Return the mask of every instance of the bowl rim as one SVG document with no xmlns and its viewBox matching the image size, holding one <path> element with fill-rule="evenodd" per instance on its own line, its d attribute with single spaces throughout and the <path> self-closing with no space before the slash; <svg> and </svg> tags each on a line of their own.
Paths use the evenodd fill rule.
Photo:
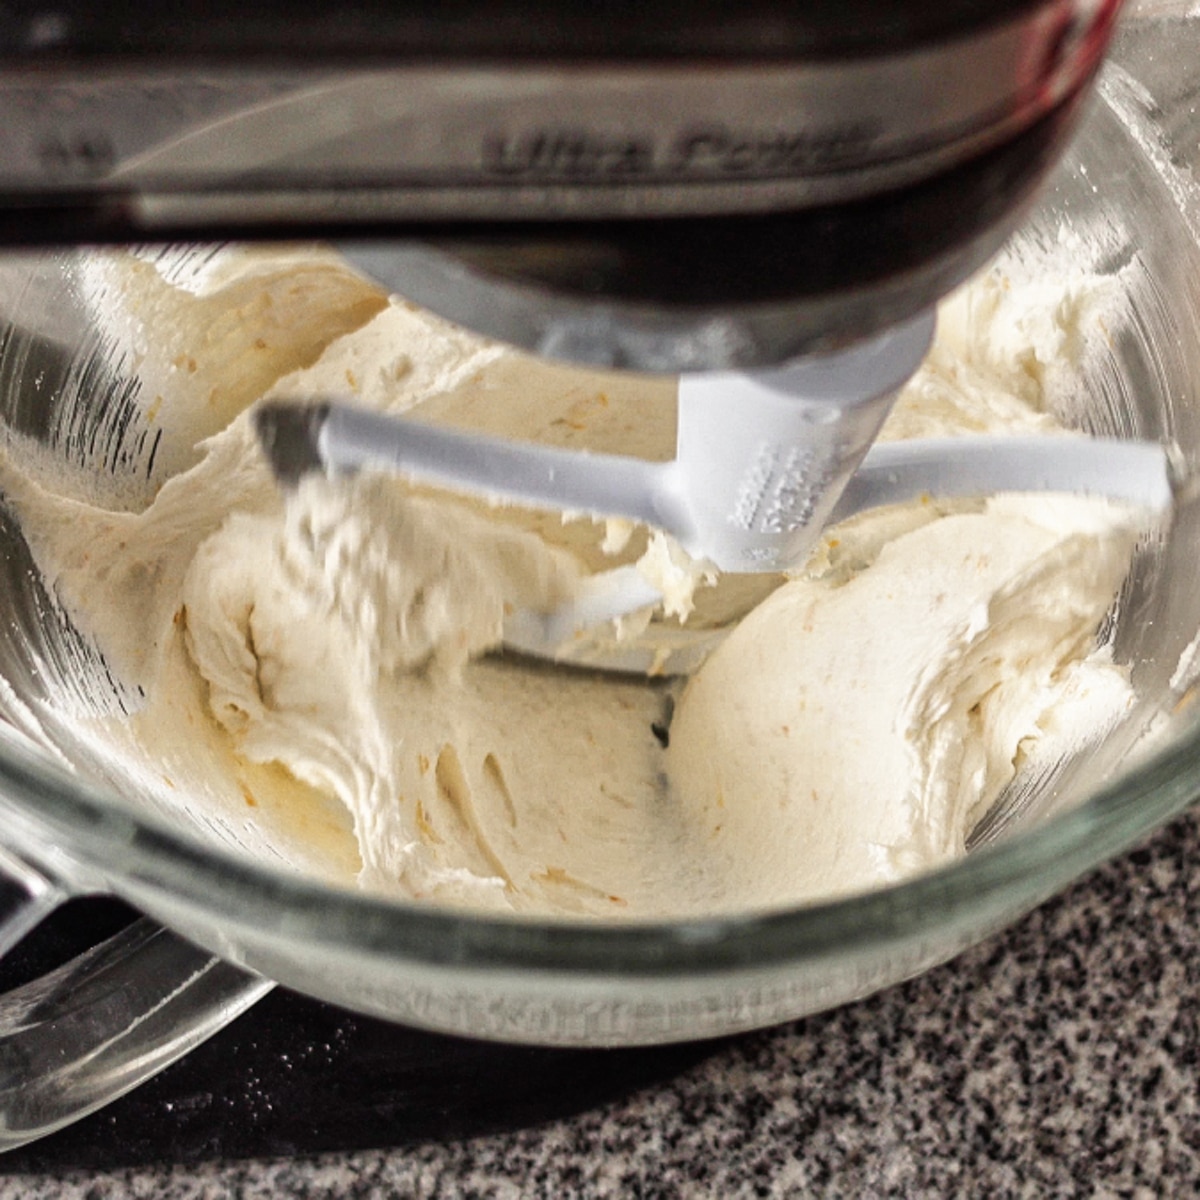
<svg viewBox="0 0 1200 1200">
<path fill-rule="evenodd" d="M 132 813 L 110 789 L 73 775 L 36 749 L 15 728 L 0 726 L 0 806 L 20 850 L 72 893 L 106 892 L 128 899 L 162 898 L 176 914 L 181 903 L 210 922 L 215 918 L 235 951 L 239 927 L 260 942 L 264 934 L 301 942 L 310 950 L 360 954 L 429 968 L 550 973 L 571 976 L 679 978 L 791 966 L 932 939 L 964 949 L 984 932 L 1008 923 L 1186 810 L 1200 794 L 1200 723 L 1077 806 L 941 866 L 891 885 L 837 899 L 785 908 L 673 920 L 615 921 L 496 914 L 383 896 L 327 884 L 209 845 L 153 816 Z"/>
</svg>

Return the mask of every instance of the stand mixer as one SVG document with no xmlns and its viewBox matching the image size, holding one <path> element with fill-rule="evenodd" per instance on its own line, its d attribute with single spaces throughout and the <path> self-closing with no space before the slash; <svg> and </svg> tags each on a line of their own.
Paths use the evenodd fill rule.
<svg viewBox="0 0 1200 1200">
<path fill-rule="evenodd" d="M 293 7 L 247 13 L 219 4 L 164 16 L 111 7 L 10 8 L 0 40 L 0 238 L 10 246 L 227 237 L 327 237 L 371 276 L 442 315 L 552 358 L 702 378 L 715 372 L 760 373 L 888 345 L 995 251 L 1066 140 L 1112 27 L 1116 3 L 941 4 L 896 6 L 868 2 L 846 6 L 705 3 L 646 11 L 618 3 L 580 11 L 537 2 L 423 9 L 367 4 L 338 14 Z M 890 365 L 891 386 L 866 394 L 852 441 L 831 440 L 840 485 L 849 483 L 886 412 L 887 398 L 920 358 L 928 327 Z M 830 514 L 839 493 L 825 482 Z"/>
<path fill-rule="evenodd" d="M 542 0 L 494 5 L 356 4 L 332 18 L 323 7 L 199 5 L 166 20 L 138 5 L 9 5 L 1 37 L 0 236 L 5 242 L 169 239 L 202 235 L 371 236 L 356 257 L 384 282 L 464 325 L 550 356 L 656 371 L 762 367 L 842 345 L 892 326 L 928 307 L 990 255 L 1062 145 L 1108 39 L 1118 4 L 1111 0 L 928 4 L 783 5 L 765 2 L 646 6 L 615 3 L 584 11 Z"/>
<path fill-rule="evenodd" d="M 1001 5 L 981 1 L 781 5 L 764 1 L 651 6 L 613 3 L 583 11 L 547 0 L 437 6 L 360 3 L 331 16 L 323 7 L 200 5 L 166 19 L 135 4 L 96 7 L 75 1 L 53 7 L 9 5 L 0 39 L 0 240 L 9 244 L 261 235 L 372 239 L 350 256 L 387 285 L 466 326 L 548 356 L 656 372 L 760 368 L 839 347 L 895 326 L 929 307 L 994 252 L 1064 142 L 1112 30 L 1116 0 L 1047 0 Z"/>
<path fill-rule="evenodd" d="M 502 442 L 462 444 L 459 455 L 494 464 L 480 476 L 432 471 L 432 479 L 502 496 L 508 470 L 515 499 L 647 521 L 673 531 L 690 553 L 728 571 L 778 571 L 799 565 L 873 441 L 896 392 L 920 363 L 932 334 L 931 306 L 995 251 L 1064 140 L 1109 36 L 1116 2 L 921 5 L 787 6 L 760 4 L 578 13 L 530 1 L 433 13 L 366 4 L 338 18 L 288 11 L 250 21 L 218 4 L 163 29 L 118 10 L 100 16 L 78 5 L 9 21 L 0 77 L 0 242 L 131 240 L 253 235 L 329 237 L 367 275 L 440 315 L 543 356 L 636 371 L 681 373 L 678 469 L 669 484 L 637 484 L 624 463 L 592 490 L 561 485 L 600 466 L 568 457 L 517 467 Z M 613 598 L 596 614 L 553 613 L 556 630 L 634 611 L 657 597 L 624 578 L 604 581 Z M 937 456 L 895 496 L 875 488 L 871 504 L 938 489 L 953 471 Z M 1078 485 L 1068 464 L 1058 473 L 1017 472 L 1009 489 Z M 562 637 L 550 631 L 516 642 L 552 657 Z M 403 468 L 420 476 L 420 456 L 408 455 Z M 1162 485 L 1161 457 L 1147 467 Z"/>
</svg>

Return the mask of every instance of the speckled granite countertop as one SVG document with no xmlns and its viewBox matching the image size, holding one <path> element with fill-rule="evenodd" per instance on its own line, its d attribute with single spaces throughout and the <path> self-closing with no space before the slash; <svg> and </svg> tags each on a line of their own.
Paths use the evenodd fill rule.
<svg viewBox="0 0 1200 1200">
<path fill-rule="evenodd" d="M 848 1008 L 738 1040 L 674 1081 L 576 1118 L 501 1137 L 281 1162 L 215 1163 L 198 1168 L 48 1176 L 11 1176 L 0 1181 L 0 1200 L 154 1197 L 158 1200 L 264 1200 L 285 1197 L 454 1197 L 1031 1196 L 1148 1197 L 1200 1195 L 1200 817 L 1193 814 L 1025 919 L 1019 926 L 925 977 Z"/>
</svg>

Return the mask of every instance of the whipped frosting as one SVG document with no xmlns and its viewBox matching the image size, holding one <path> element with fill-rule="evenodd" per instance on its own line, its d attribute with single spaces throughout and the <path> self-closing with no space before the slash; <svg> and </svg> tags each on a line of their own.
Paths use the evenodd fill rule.
<svg viewBox="0 0 1200 1200">
<path fill-rule="evenodd" d="M 488 505 L 367 474 L 350 481 L 309 480 L 285 503 L 256 445 L 246 410 L 258 398 L 336 397 L 469 429 L 661 460 L 674 452 L 674 391 L 669 381 L 587 372 L 540 362 L 473 336 L 376 290 L 324 250 L 225 251 L 196 266 L 188 257 L 94 254 L 84 276 L 100 330 L 138 377 L 154 497 L 133 512 L 108 508 L 20 469 L 16 453 L 0 461 L 0 479 L 52 591 L 144 702 L 90 723 L 113 779 L 125 772 L 159 812 L 281 866 L 419 901 L 600 918 L 665 917 L 792 904 L 882 885 L 962 854 L 969 830 L 1023 765 L 1059 753 L 1120 721 L 1133 700 L 1126 674 L 1096 640 L 1134 553 L 1138 515 L 1101 501 L 1039 496 L 946 505 L 925 502 L 861 515 L 826 534 L 796 577 L 708 577 L 649 530 Z M 948 304 L 932 355 L 899 399 L 883 437 L 1014 431 L 1058 434 L 1053 395 L 1114 320 L 1114 290 L 1100 278 L 1022 288 L 993 271 Z M 675 587 L 675 614 L 701 624 L 741 623 L 687 683 L 612 677 L 522 661 L 497 651 L 505 611 L 561 603 L 584 573 L 635 560 Z"/>
<path fill-rule="evenodd" d="M 745 618 L 687 687 L 676 710 L 667 762 L 676 798 L 711 843 L 716 887 L 751 903 L 770 904 L 784 890 L 829 896 L 897 879 L 962 852 L 964 838 L 1053 724 L 1063 724 L 1065 704 L 1079 705 L 1067 720 L 1079 733 L 1117 719 L 1130 699 L 1126 682 L 1094 645 L 1094 634 L 1127 570 L 1135 530 L 1097 520 L 1093 502 L 1005 497 L 977 512 L 948 515 L 885 544 L 872 566 L 838 586 L 801 578 L 781 588 Z"/>
</svg>

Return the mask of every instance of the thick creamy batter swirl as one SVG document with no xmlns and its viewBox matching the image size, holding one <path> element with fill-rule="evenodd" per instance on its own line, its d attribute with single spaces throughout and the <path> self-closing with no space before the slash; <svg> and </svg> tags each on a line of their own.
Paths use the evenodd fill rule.
<svg viewBox="0 0 1200 1200">
<path fill-rule="evenodd" d="M 380 294 L 322 251 L 268 255 L 229 251 L 192 278 L 140 258 L 96 256 L 89 275 L 97 318 L 153 387 L 143 417 L 164 434 L 166 475 L 141 511 L 110 511 L 4 463 L 2 481 L 47 580 L 117 670 L 146 694 L 140 712 L 95 721 L 95 737 L 143 774 L 156 772 L 208 814 L 221 838 L 295 868 L 426 901 L 605 918 L 658 917 L 784 905 L 870 888 L 961 855 L 969 828 L 1024 762 L 1058 753 L 1120 720 L 1133 699 L 1126 677 L 1095 640 L 1134 552 L 1138 516 L 1102 502 L 1027 496 L 944 509 L 929 503 L 864 515 L 828 534 L 796 579 L 727 578 L 696 592 L 696 621 L 750 613 L 697 675 L 683 684 L 558 670 L 494 652 L 507 608 L 557 604 L 581 574 L 644 554 L 647 534 L 414 491 L 396 479 L 313 480 L 285 503 L 257 448 L 245 410 L 256 398 L 335 396 L 468 428 L 662 460 L 672 453 L 674 414 L 671 384 L 550 367 L 488 343 Z M 950 305 L 937 346 L 897 405 L 884 437 L 1010 430 L 1061 436 L 1046 397 L 1100 333 L 1109 291 L 1098 279 L 1024 293 L 993 273 Z M 221 375 L 251 361 L 255 372 L 235 386 Z"/>
</svg>

